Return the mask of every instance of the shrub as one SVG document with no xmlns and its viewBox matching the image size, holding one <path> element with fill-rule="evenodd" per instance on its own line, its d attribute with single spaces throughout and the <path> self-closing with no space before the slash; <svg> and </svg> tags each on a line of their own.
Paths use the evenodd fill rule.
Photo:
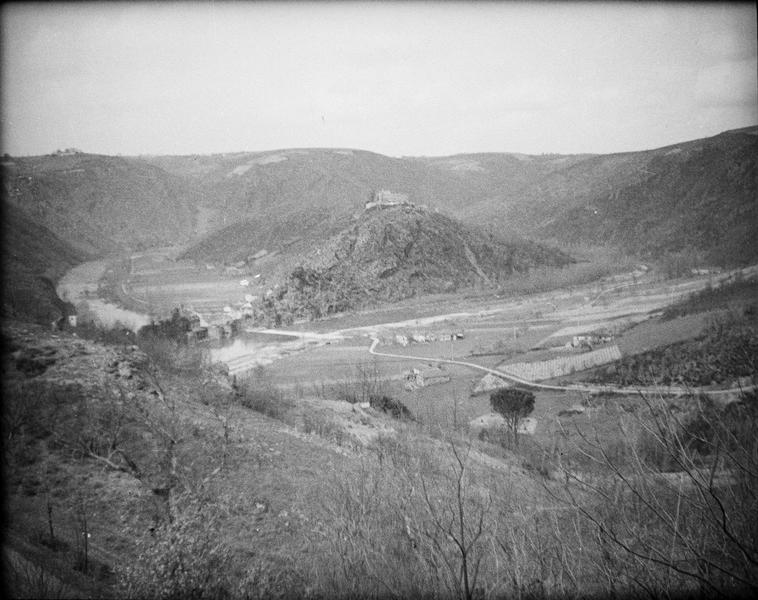
<svg viewBox="0 0 758 600">
<path fill-rule="evenodd" d="M 153 336 L 140 336 L 138 342 L 140 349 L 148 355 L 153 363 L 168 371 L 175 372 L 195 373 L 202 369 L 207 362 L 207 354 L 202 347 L 182 345 L 170 339 Z"/>
<path fill-rule="evenodd" d="M 396 419 L 404 419 L 413 420 L 413 416 L 410 410 L 398 400 L 385 395 L 371 395 L 369 399 L 370 406 L 375 409 L 389 414 Z"/>
<path fill-rule="evenodd" d="M 350 445 L 352 436 L 347 432 L 337 423 L 317 413 L 305 413 L 303 416 L 303 431 L 308 434 L 313 433 L 323 438 L 334 442 L 339 446 Z"/>
<path fill-rule="evenodd" d="M 228 549 L 220 542 L 218 533 L 219 515 L 213 506 L 207 507 L 197 503 L 186 508 L 180 512 L 172 523 L 165 523 L 148 534 L 141 535 L 138 541 L 138 558 L 120 571 L 121 586 L 127 597 L 158 598 L 182 598 L 195 599 L 231 597 L 233 585 L 228 576 Z"/>
<path fill-rule="evenodd" d="M 281 391 L 272 385 L 268 384 L 254 388 L 252 384 L 244 383 L 238 386 L 239 402 L 242 406 L 278 420 L 284 420 L 285 416 L 294 405 L 292 401 L 286 399 Z"/>
</svg>

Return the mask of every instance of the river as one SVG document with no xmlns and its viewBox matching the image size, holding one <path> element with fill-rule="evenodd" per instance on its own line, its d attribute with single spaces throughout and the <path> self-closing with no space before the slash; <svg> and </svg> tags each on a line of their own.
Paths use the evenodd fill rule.
<svg viewBox="0 0 758 600">
<path fill-rule="evenodd" d="M 104 259 L 80 264 L 68 271 L 59 282 L 56 291 L 60 298 L 73 304 L 77 308 L 77 313 L 82 320 L 91 321 L 104 328 L 112 328 L 120 325 L 136 332 L 143 326 L 148 324 L 152 321 L 148 315 L 125 309 L 97 297 L 99 280 L 103 277 L 110 265 L 111 261 Z"/>
</svg>

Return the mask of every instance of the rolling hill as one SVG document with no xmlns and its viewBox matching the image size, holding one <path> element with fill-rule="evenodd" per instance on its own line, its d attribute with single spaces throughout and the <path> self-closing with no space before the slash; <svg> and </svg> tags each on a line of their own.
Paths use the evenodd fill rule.
<svg viewBox="0 0 758 600">
<path fill-rule="evenodd" d="M 5 204 L 2 211 L 2 317 L 47 324 L 71 311 L 56 294 L 55 283 L 68 269 L 89 258 L 87 254 L 64 242 L 48 229 L 30 220 L 18 208 Z"/>
<path fill-rule="evenodd" d="M 522 273 L 539 266 L 563 266 L 574 261 L 561 251 L 527 241 L 507 241 L 463 224 L 441 213 L 407 203 L 366 210 L 356 216 L 351 224 L 314 248 L 279 284 L 276 291 L 263 300 L 264 311 L 292 316 L 317 318 L 328 314 L 360 308 L 375 302 L 390 302 L 418 295 L 451 291 L 478 285 L 490 286 L 506 279 L 515 273 Z"/>
<path fill-rule="evenodd" d="M 194 192 L 183 180 L 138 159 L 75 153 L 67 153 L 36 157 L 14 158 L 2 163 L 3 190 L 6 201 L 20 209 L 33 221 L 46 227 L 72 246 L 88 253 L 99 254 L 187 241 L 192 232 L 195 209 Z"/>
<path fill-rule="evenodd" d="M 725 133 L 710 139 L 679 145 L 645 153 L 645 164 L 637 168 L 646 174 L 643 180 L 600 193 L 584 196 L 581 201 L 557 210 L 541 210 L 546 220 L 532 232 L 540 237 L 551 236 L 562 243 L 580 237 L 596 243 L 613 243 L 631 252 L 654 256 L 689 249 L 702 255 L 705 260 L 721 264 L 745 264 L 758 261 L 758 169 L 756 164 L 758 155 L 758 127 Z"/>
<path fill-rule="evenodd" d="M 66 243 L 65 257 L 128 252 L 157 246 L 180 245 L 186 247 L 185 258 L 231 264 L 262 250 L 279 251 L 283 269 L 292 269 L 300 258 L 347 227 L 378 190 L 404 195 L 412 202 L 500 236 L 517 236 L 569 248 L 577 243 L 606 245 L 648 258 L 685 252 L 703 262 L 728 266 L 758 261 L 758 209 L 756 205 L 758 125 L 657 149 L 608 155 L 529 155 L 513 153 L 486 153 L 436 157 L 393 157 L 352 149 L 295 149 L 208 155 L 117 157 L 70 152 L 34 157 L 4 157 L 1 165 L 3 202 L 14 208 L 15 219 L 45 228 L 39 239 L 57 236 L 51 247 Z M 57 272 L 58 261 L 43 250 L 44 244 L 23 251 L 36 254 L 44 271 Z M 8 236 L 6 248 L 26 242 Z"/>
<path fill-rule="evenodd" d="M 438 209 L 465 222 L 492 227 L 503 233 L 524 235 L 562 245 L 577 243 L 605 244 L 651 258 L 692 248 L 703 260 L 726 265 L 743 264 L 757 259 L 756 168 L 758 153 L 758 127 L 750 127 L 658 149 L 609 155 L 529 155 L 510 153 L 466 154 L 444 157 L 393 158 L 356 150 L 309 149 L 192 157 L 157 157 L 146 159 L 175 175 L 194 180 L 212 221 L 211 234 L 188 252 L 188 256 L 218 260 L 235 254 L 233 240 L 245 240 L 251 247 L 263 247 L 281 239 L 305 236 L 359 210 L 374 191 L 384 189 L 407 195 L 412 202 Z"/>
</svg>

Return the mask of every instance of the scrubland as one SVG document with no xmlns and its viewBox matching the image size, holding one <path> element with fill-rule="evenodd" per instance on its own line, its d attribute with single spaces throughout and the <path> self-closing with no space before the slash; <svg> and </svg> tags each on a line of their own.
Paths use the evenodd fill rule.
<svg viewBox="0 0 758 600">
<path fill-rule="evenodd" d="M 449 383 L 454 412 L 432 414 L 441 397 L 433 386 L 414 395 L 381 378 L 368 362 L 349 371 L 335 385 L 312 389 L 280 389 L 265 367 L 236 383 L 192 353 L 177 361 L 171 345 L 133 347 L 131 339 L 112 345 L 17 327 L 6 336 L 4 426 L 10 546 L 4 558 L 12 595 L 31 597 L 499 597 L 721 595 L 753 594 L 757 586 L 756 484 L 755 397 L 749 394 L 725 409 L 695 397 L 671 401 L 652 395 L 610 399 L 553 393 L 538 394 L 534 412 L 541 426 L 516 447 L 512 436 L 496 424 L 485 437 L 468 429 L 469 416 L 487 409 L 487 395 L 471 398 L 460 376 Z"/>
</svg>

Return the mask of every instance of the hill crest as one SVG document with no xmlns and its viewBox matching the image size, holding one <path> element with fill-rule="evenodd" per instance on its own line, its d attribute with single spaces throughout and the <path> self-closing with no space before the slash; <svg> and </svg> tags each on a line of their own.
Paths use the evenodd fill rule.
<svg viewBox="0 0 758 600">
<path fill-rule="evenodd" d="M 465 225 L 442 213 L 406 202 L 365 210 L 347 227 L 332 236 L 305 255 L 294 268 L 285 274 L 262 302 L 263 314 L 277 322 L 285 315 L 314 318 L 364 307 L 374 302 L 391 302 L 418 295 L 452 291 L 475 286 L 493 286 L 513 275 L 539 266 L 562 266 L 574 261 L 561 251 L 526 241 L 506 241 Z"/>
</svg>

